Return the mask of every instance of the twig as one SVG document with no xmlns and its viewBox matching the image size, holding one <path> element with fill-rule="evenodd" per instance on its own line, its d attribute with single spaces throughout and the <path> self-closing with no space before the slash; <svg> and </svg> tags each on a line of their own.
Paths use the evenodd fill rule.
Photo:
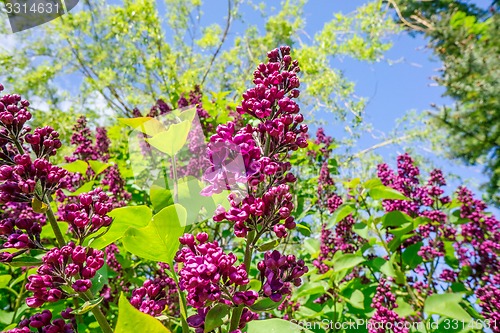
<svg viewBox="0 0 500 333">
<path fill-rule="evenodd" d="M 211 69 L 216 58 L 222 47 L 222 46 L 226 39 L 230 28 L 231 22 L 231 0 L 228 0 L 228 12 L 225 30 L 222 37 L 221 41 L 217 49 L 213 55 L 211 59 L 210 63 L 202 79 L 200 86 L 202 86 L 204 83 Z"/>
<path fill-rule="evenodd" d="M 426 32 L 426 30 L 418 26 L 411 23 L 403 17 L 403 16 L 399 8 L 395 2 L 393 1 L 395 0 L 387 0 L 389 4 L 391 4 L 394 8 L 398 16 L 403 23 L 409 27 L 415 30 L 423 32 Z"/>
</svg>

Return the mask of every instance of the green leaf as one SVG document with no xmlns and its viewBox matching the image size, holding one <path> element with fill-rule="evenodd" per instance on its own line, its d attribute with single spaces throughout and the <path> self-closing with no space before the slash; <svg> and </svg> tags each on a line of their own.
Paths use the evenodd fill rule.
<svg viewBox="0 0 500 333">
<path fill-rule="evenodd" d="M 175 124 L 170 125 L 167 131 L 161 132 L 155 135 L 151 138 L 147 140 L 152 146 L 164 153 L 172 157 L 176 155 L 182 148 L 185 144 L 192 125 L 191 121 L 186 120 L 182 122 Z"/>
<path fill-rule="evenodd" d="M 365 239 L 368 239 L 369 231 L 369 226 L 364 223 L 355 223 L 353 227 L 353 231 L 361 237 Z"/>
<path fill-rule="evenodd" d="M 58 166 L 70 172 L 75 173 L 79 173 L 83 175 L 85 175 L 87 171 L 88 167 L 88 164 L 84 161 L 80 160 L 76 160 L 75 162 L 61 164 Z"/>
<path fill-rule="evenodd" d="M 386 199 L 401 200 L 410 200 L 400 192 L 392 188 L 383 185 L 381 186 L 377 186 L 370 189 L 368 193 L 373 199 L 378 200 Z"/>
<path fill-rule="evenodd" d="M 188 176 L 190 177 L 184 177 L 179 179 L 177 184 L 178 188 L 178 203 L 184 207 L 186 207 L 187 213 L 187 220 L 186 224 L 191 224 L 199 222 L 200 213 L 204 210 L 208 212 L 214 212 L 217 207 L 212 197 L 208 196 L 204 196 L 200 194 L 203 188 L 202 182 L 194 177 Z M 227 193 L 225 197 L 227 198 Z"/>
<path fill-rule="evenodd" d="M 360 178 L 355 178 L 353 179 L 348 182 L 344 182 L 345 187 L 351 189 L 357 188 L 356 187 L 360 182 Z"/>
<path fill-rule="evenodd" d="M 412 218 L 406 214 L 402 212 L 398 211 L 391 211 L 383 216 L 382 219 L 382 225 L 385 227 L 391 226 L 394 227 L 399 227 L 408 222 L 412 222 Z"/>
<path fill-rule="evenodd" d="M 428 297 L 425 302 L 424 307 L 424 312 L 429 315 L 435 314 L 465 322 L 469 323 L 472 319 L 470 315 L 465 311 L 459 303 L 462 301 L 462 294 L 456 293 L 446 293 L 444 294 L 435 294 Z"/>
<path fill-rule="evenodd" d="M 208 311 L 205 319 L 204 330 L 207 333 L 212 331 L 224 324 L 223 318 L 229 314 L 230 309 L 228 305 L 224 304 L 218 304 Z"/>
<path fill-rule="evenodd" d="M 349 269 L 354 267 L 365 261 L 365 260 L 366 259 L 359 255 L 353 254 L 344 254 L 339 257 L 333 260 L 332 263 L 334 271 L 340 271 L 345 269 Z"/>
<path fill-rule="evenodd" d="M 280 244 L 279 240 L 276 239 L 269 242 L 263 244 L 258 247 L 258 250 L 261 252 L 265 252 L 275 248 L 276 247 Z"/>
<path fill-rule="evenodd" d="M 107 232 L 102 236 L 91 242 L 91 246 L 94 248 L 101 249 L 123 237 L 128 228 L 133 227 L 146 227 L 151 220 L 152 216 L 152 212 L 150 208 L 146 206 L 126 206 L 128 207 L 123 207 L 112 210 L 108 215 L 113 218 L 113 221 Z"/>
<path fill-rule="evenodd" d="M 12 277 L 11 275 L 5 274 L 4 275 L 0 275 L 0 288 L 3 288 L 9 285 L 7 284 L 11 281 Z"/>
<path fill-rule="evenodd" d="M 346 203 L 347 204 L 343 204 L 337 208 L 337 210 L 333 213 L 327 226 L 328 229 L 333 227 L 334 226 L 339 222 L 345 218 L 355 210 L 354 206 L 352 204 Z"/>
<path fill-rule="evenodd" d="M 364 308 L 364 299 L 365 299 L 364 295 L 360 290 L 356 289 L 352 294 L 349 300 L 349 303 L 354 307 L 363 310 Z"/>
<path fill-rule="evenodd" d="M 447 264 L 452 268 L 457 269 L 459 266 L 459 261 L 455 253 L 455 249 L 453 246 L 453 242 L 449 241 L 444 241 L 445 259 L 446 264 Z"/>
<path fill-rule="evenodd" d="M 251 290 L 258 291 L 256 292 L 260 291 L 261 287 L 262 287 L 262 283 L 261 281 L 256 279 L 251 279 L 249 283 L 249 289 Z"/>
<path fill-rule="evenodd" d="M 391 229 L 388 231 L 396 237 L 394 238 L 400 238 L 405 235 L 409 233 L 414 230 L 414 224 L 410 222 L 409 222 L 402 225 L 398 228 Z"/>
<path fill-rule="evenodd" d="M 277 302 L 272 301 L 270 298 L 267 297 L 257 301 L 256 303 L 249 307 L 251 310 L 259 312 L 268 311 L 277 308 L 284 300 Z"/>
<path fill-rule="evenodd" d="M 390 261 L 385 261 L 385 263 L 384 264 L 380 266 L 380 272 L 386 275 L 386 276 L 396 278 L 397 276 L 396 272 L 393 265 Z"/>
<path fill-rule="evenodd" d="M 24 267 L 39 266 L 43 263 L 41 259 L 36 258 L 28 256 L 20 256 L 12 259 L 12 261 L 8 263 L 10 266 L 15 267 Z"/>
<path fill-rule="evenodd" d="M 416 268 L 419 264 L 423 262 L 422 256 L 418 255 L 418 252 L 424 243 L 420 242 L 419 243 L 413 244 L 407 247 L 402 254 L 402 259 L 404 264 L 408 265 L 408 269 L 412 269 Z"/>
<path fill-rule="evenodd" d="M 133 307 L 122 293 L 120 296 L 118 307 L 118 318 L 116 327 L 114 333 L 148 332 L 149 333 L 170 333 L 170 331 L 157 320 L 153 317 L 140 311 Z"/>
<path fill-rule="evenodd" d="M 42 227 L 42 231 L 40 235 L 41 238 L 55 239 L 56 237 L 52 228 L 50 224 L 46 224 L 46 225 Z M 66 235 L 69 225 L 67 222 L 57 222 L 58 225 L 64 237 L 65 234 Z"/>
<path fill-rule="evenodd" d="M 103 299 L 103 297 L 98 297 L 98 298 L 84 302 L 79 308 L 72 311 L 71 313 L 76 315 L 80 315 L 84 314 L 88 312 L 93 308 L 101 303 Z"/>
<path fill-rule="evenodd" d="M 405 300 L 401 297 L 398 297 L 396 301 L 396 302 L 398 305 L 399 306 L 393 310 L 401 317 L 407 317 L 411 315 L 415 314 L 415 312 L 411 305 L 404 301 Z"/>
<path fill-rule="evenodd" d="M 290 321 L 279 319 L 273 318 L 275 319 L 257 320 L 252 321 L 247 324 L 247 333 L 301 333 L 313 333 L 309 330 Z"/>
<path fill-rule="evenodd" d="M 375 178 L 367 181 L 363 184 L 363 187 L 367 189 L 371 189 L 375 187 L 384 186 L 379 178 Z"/>
<path fill-rule="evenodd" d="M 319 282 L 309 282 L 311 283 L 304 284 L 297 290 L 297 294 L 296 297 L 298 298 L 304 296 L 318 294 L 324 294 L 326 290 L 325 286 L 323 283 Z"/>
<path fill-rule="evenodd" d="M 174 204 L 173 197 L 169 189 L 153 184 L 150 189 L 150 196 L 151 202 L 155 210 L 155 211 L 159 211 L 164 208 L 166 207 Z"/>
<path fill-rule="evenodd" d="M 34 212 L 39 213 L 44 213 L 47 211 L 48 207 L 48 205 L 42 201 L 35 197 L 33 197 L 31 206 Z"/>
<path fill-rule="evenodd" d="M 77 195 L 91 191 L 95 183 L 95 181 L 90 181 L 84 184 L 75 191 L 74 192 L 70 192 L 66 195 L 71 196 L 77 196 Z"/>
<path fill-rule="evenodd" d="M 146 227 L 139 229 L 133 227 L 128 229 L 122 239 L 124 247 L 130 252 L 140 257 L 153 261 L 171 263 L 179 246 L 179 242 L 178 238 L 183 235 L 186 224 L 187 213 L 185 208 L 180 205 L 176 204 L 162 209 L 158 214 L 154 215 L 151 221 Z"/>
<path fill-rule="evenodd" d="M 113 164 L 111 163 L 104 163 L 99 161 L 91 160 L 88 162 L 91 168 L 94 172 L 97 175 L 101 174 L 104 171 Z"/>
<path fill-rule="evenodd" d="M 8 312 L 1 310 L 0 311 L 0 322 L 7 325 L 8 324 L 12 322 L 14 312 Z M 6 332 L 12 329 L 17 327 L 17 325 L 16 323 L 12 323 L 4 328 L 2 331 L 2 332 Z"/>
<path fill-rule="evenodd" d="M 153 136 L 161 132 L 165 131 L 165 126 L 155 119 L 150 117 L 139 117 L 135 118 L 120 118 L 118 119 L 120 123 L 127 125 L 131 127 L 136 130 L 148 135 Z"/>
<path fill-rule="evenodd" d="M 449 217 L 450 222 L 454 224 L 464 224 L 470 221 L 470 220 L 466 218 L 463 218 L 459 215 L 461 215 L 461 213 L 460 209 L 459 209 L 452 212 Z"/>
<path fill-rule="evenodd" d="M 108 283 L 108 267 L 107 265 L 103 265 L 96 273 L 94 277 L 91 280 L 92 284 L 91 291 L 94 295 L 100 294 L 99 293 L 104 285 Z"/>
<path fill-rule="evenodd" d="M 304 241 L 304 247 L 307 252 L 311 255 L 311 257 L 315 258 L 319 255 L 320 249 L 320 242 L 318 239 L 310 238 L 309 238 Z"/>
<path fill-rule="evenodd" d="M 309 237 L 311 234 L 311 230 L 309 226 L 304 222 L 300 222 L 302 223 L 298 223 L 296 226 L 297 231 L 301 233 L 303 235 L 307 237 Z"/>
</svg>

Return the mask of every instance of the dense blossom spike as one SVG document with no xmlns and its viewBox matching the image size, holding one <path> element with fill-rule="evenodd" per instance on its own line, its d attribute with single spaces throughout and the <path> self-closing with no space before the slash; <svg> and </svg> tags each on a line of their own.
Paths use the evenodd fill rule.
<svg viewBox="0 0 500 333">
<path fill-rule="evenodd" d="M 261 274 L 262 288 L 262 293 L 275 302 L 278 302 L 282 300 L 284 296 L 290 295 L 292 291 L 292 286 L 300 286 L 302 282 L 300 278 L 303 275 L 308 272 L 308 268 L 305 264 L 303 260 L 297 260 L 294 255 L 282 255 L 279 251 L 276 250 L 265 253 L 265 258 L 263 261 L 259 262 L 257 266 Z"/>
<path fill-rule="evenodd" d="M 174 316 L 178 316 L 179 314 L 177 287 L 175 282 L 166 272 L 170 270 L 169 264 L 159 263 L 160 268 L 155 271 L 154 278 L 146 280 L 143 285 L 132 292 L 131 304 L 143 312 L 154 316 L 158 316 L 164 313 Z"/>
<path fill-rule="evenodd" d="M 290 214 L 293 209 L 289 185 L 297 180 L 291 172 L 291 164 L 284 159 L 290 152 L 307 146 L 307 126 L 302 124 L 304 117 L 299 113 L 300 109 L 294 99 L 300 95 L 297 89 L 300 85 L 297 74 L 300 70 L 297 61 L 292 61 L 289 47 L 282 47 L 268 53 L 268 63 L 259 65 L 254 74 L 254 87 L 244 92 L 241 106 L 237 107 L 238 112 L 258 119 L 256 127 L 249 124 L 238 129 L 234 122 L 219 125 L 210 140 L 208 153 L 211 166 L 205 173 L 204 178 L 210 185 L 203 190 L 204 194 L 219 193 L 224 190 L 234 190 L 237 184 L 243 184 L 247 195 L 243 196 L 235 190 L 230 197 L 231 208 L 227 211 L 219 206 L 214 221 L 228 220 L 234 223 L 236 236 L 245 237 L 250 230 L 254 230 L 261 224 L 263 232 L 273 232 L 279 239 L 288 236 L 287 230 L 295 229 L 295 222 Z"/>
<path fill-rule="evenodd" d="M 0 216 L 0 239 L 4 241 L 3 248 L 14 248 L 18 249 L 35 248 L 35 247 L 42 248 L 40 236 L 42 226 L 46 224 L 46 220 L 44 215 L 34 212 L 28 203 L 9 202 L 3 206 L 3 212 Z M 0 259 L 0 261 L 4 259 L 8 261 L 8 260 L 13 258 L 6 253 L 6 255 Z"/>
<path fill-rule="evenodd" d="M 112 218 L 107 215 L 112 209 L 112 202 L 108 195 L 103 192 L 101 188 L 95 188 L 97 189 L 78 195 L 78 203 L 71 203 L 61 207 L 60 212 L 62 219 L 70 224 L 71 229 L 74 233 L 77 239 L 82 240 L 88 235 L 96 232 L 103 227 L 111 226 Z"/>
<path fill-rule="evenodd" d="M 257 298 L 257 293 L 253 291 L 248 291 L 242 294 L 236 292 L 236 287 L 248 284 L 249 280 L 244 264 L 236 265 L 236 257 L 233 253 L 225 254 L 222 248 L 215 242 L 208 242 L 208 234 L 204 233 L 200 233 L 195 237 L 190 234 L 186 234 L 180 238 L 180 243 L 185 246 L 177 253 L 175 260 L 178 263 L 182 263 L 179 273 L 179 288 L 187 292 L 187 300 L 190 305 L 196 308 L 200 308 L 204 307 L 211 302 L 226 302 L 230 304 L 234 303 L 238 305 L 244 302 L 249 304 L 253 304 Z"/>
<path fill-rule="evenodd" d="M 346 218 L 337 223 L 333 229 L 327 228 L 326 224 L 321 225 L 320 252 L 319 257 L 312 262 L 322 274 L 333 268 L 325 263 L 332 260 L 334 255 L 339 251 L 343 253 L 354 253 L 365 243 L 364 239 L 354 232 L 353 227 L 356 222 L 350 213 Z M 325 134 L 324 129 L 320 127 L 317 131 L 314 143 L 319 146 L 319 150 L 309 150 L 308 154 L 321 165 L 319 174 L 317 191 L 318 197 L 317 206 L 322 210 L 326 210 L 329 214 L 333 214 L 343 203 L 343 199 L 336 193 L 336 187 L 329 168 L 328 161 L 330 157 L 333 139 Z"/>
<path fill-rule="evenodd" d="M 28 277 L 27 290 L 33 292 L 33 296 L 26 298 L 26 304 L 30 307 L 39 307 L 48 302 L 55 302 L 67 296 L 68 286 L 77 292 L 86 292 L 92 285 L 91 280 L 104 263 L 104 252 L 95 249 L 79 246 L 71 242 L 60 248 L 53 248 L 44 255 L 43 259 L 43 264 L 38 268 L 37 273 Z M 66 288 L 61 287 L 66 286 Z"/>
<path fill-rule="evenodd" d="M 368 322 L 368 333 L 383 333 L 387 332 L 388 324 L 392 324 L 391 326 L 394 333 L 409 333 L 409 328 L 404 325 L 404 319 L 394 312 L 393 309 L 398 307 L 395 295 L 391 292 L 390 283 L 387 279 L 380 279 L 379 285 L 377 288 L 376 293 L 370 306 L 375 310 L 375 312 Z"/>
<path fill-rule="evenodd" d="M 421 248 L 418 254 L 423 257 L 426 261 L 430 261 L 437 257 L 444 257 L 444 240 L 454 241 L 456 230 L 446 223 L 446 214 L 440 209 L 452 201 L 450 197 L 443 195 L 445 191 L 441 188 L 447 184 L 441 171 L 436 169 L 432 171 L 426 184 L 421 185 L 419 180 L 420 170 L 415 164 L 412 158 L 407 154 L 398 156 L 397 163 L 398 172 L 396 173 L 386 164 L 380 164 L 378 167 L 378 176 L 384 185 L 389 186 L 399 191 L 411 200 L 383 200 L 384 209 L 388 212 L 397 210 L 405 213 L 412 217 L 420 217 L 427 218 L 428 222 L 419 225 L 417 234 L 404 242 L 405 247 L 424 240 L 424 244 Z"/>
<path fill-rule="evenodd" d="M 4 252 L 0 256 L 0 261 L 7 262 L 31 248 L 43 249 L 40 238 L 41 228 L 45 221 L 45 217 L 34 212 L 33 209 L 43 211 L 45 203 L 57 189 L 65 188 L 64 180 L 69 173 L 65 170 L 50 163 L 48 158 L 54 155 L 61 144 L 58 133 L 51 127 L 36 128 L 33 132 L 25 123 L 31 119 L 31 114 L 28 110 L 29 102 L 22 100 L 20 95 L 5 95 L 0 98 L 0 202 L 3 215 L 8 214 L 0 223 L 0 236 L 3 248 L 14 248 L 20 250 L 15 253 Z"/>
<path fill-rule="evenodd" d="M 86 118 L 82 115 L 73 128 L 74 132 L 71 138 L 71 143 L 76 146 L 71 156 L 65 157 L 68 162 L 73 162 L 77 160 L 90 161 L 97 161 L 107 163 L 109 160 L 109 153 L 110 141 L 107 135 L 106 129 L 102 127 L 97 127 L 95 131 L 95 140 L 92 139 L 94 135 L 88 126 Z M 99 176 L 100 183 L 105 190 L 110 194 L 110 201 L 113 209 L 125 206 L 131 198 L 131 194 L 126 189 L 126 184 L 120 173 L 118 166 L 116 164 L 112 164 L 105 169 Z M 68 174 L 63 181 L 68 189 L 75 190 L 93 178 L 96 175 L 90 166 L 85 174 L 75 173 Z M 68 197 L 61 189 L 57 193 L 57 200 L 61 202 L 77 203 L 74 197 Z"/>
<path fill-rule="evenodd" d="M 6 331 L 8 333 L 29 333 L 33 332 L 48 333 L 77 333 L 77 325 L 75 316 L 71 313 L 74 309 L 68 308 L 61 312 L 61 318 L 54 319 L 51 310 L 45 310 L 40 313 L 35 314 L 28 318 L 21 321 L 16 328 Z"/>
</svg>

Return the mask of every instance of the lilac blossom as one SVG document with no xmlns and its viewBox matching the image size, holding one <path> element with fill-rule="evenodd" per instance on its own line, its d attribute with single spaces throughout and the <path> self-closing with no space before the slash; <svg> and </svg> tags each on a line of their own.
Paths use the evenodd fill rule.
<svg viewBox="0 0 500 333">
<path fill-rule="evenodd" d="M 26 304 L 30 307 L 39 307 L 48 302 L 55 302 L 67 296 L 67 288 L 63 289 L 62 286 L 70 287 L 77 292 L 86 292 L 92 285 L 91 280 L 104 263 L 104 253 L 98 250 L 75 245 L 72 241 L 66 245 L 60 248 L 53 248 L 46 253 L 43 258 L 43 264 L 38 268 L 37 273 L 28 277 L 27 290 L 33 292 L 33 296 L 26 298 Z"/>
</svg>

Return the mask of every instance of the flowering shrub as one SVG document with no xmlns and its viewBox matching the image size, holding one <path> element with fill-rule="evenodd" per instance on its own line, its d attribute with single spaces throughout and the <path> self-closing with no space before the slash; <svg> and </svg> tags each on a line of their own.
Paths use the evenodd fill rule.
<svg viewBox="0 0 500 333">
<path fill-rule="evenodd" d="M 396 171 L 387 164 L 379 164 L 374 180 L 352 179 L 341 184 L 333 150 L 337 143 L 320 128 L 312 140 L 298 103 L 300 67 L 287 45 L 268 52 L 266 63 L 258 65 L 253 75 L 253 86 L 243 94 L 242 102 L 220 120 L 198 86 L 174 101 L 181 110 L 175 110 L 160 98 L 145 116 L 137 109 L 121 122 L 131 127 L 92 127 L 85 117 L 78 118 L 68 141 L 50 127 L 30 129 L 29 103 L 13 93 L 0 98 L 0 261 L 0 286 L 11 293 L 0 297 L 0 304 L 9 317 L 0 323 L 7 332 L 222 332 L 226 333 L 275 331 L 292 332 L 366 331 L 372 333 L 460 330 L 500 332 L 500 223 L 466 187 L 460 187 L 453 196 L 445 194 L 446 180 L 441 170 L 433 170 L 424 182 L 420 169 L 407 153 L 398 157 Z M 130 170 L 131 151 L 120 137 L 139 132 L 139 159 L 152 158 L 165 181 L 144 189 L 134 183 L 135 174 Z M 196 201 L 208 196 L 219 205 L 211 211 Z M 69 156 L 59 156 L 59 150 L 66 145 L 73 147 Z M 198 132 L 190 141 L 187 134 L 188 130 Z M 190 130 L 195 118 L 202 126 Z M 171 160 L 169 165 L 162 164 L 162 158 Z M 162 123 L 164 115 L 173 115 Z"/>
</svg>

